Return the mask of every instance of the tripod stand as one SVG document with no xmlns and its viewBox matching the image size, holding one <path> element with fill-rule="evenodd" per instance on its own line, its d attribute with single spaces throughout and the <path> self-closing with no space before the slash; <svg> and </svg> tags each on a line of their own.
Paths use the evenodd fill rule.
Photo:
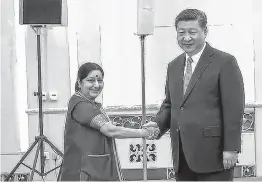
<svg viewBox="0 0 262 182">
<path fill-rule="evenodd" d="M 42 92 L 42 88 L 41 67 L 41 28 L 43 28 L 43 26 L 32 26 L 32 28 L 35 32 L 37 36 L 37 49 L 38 69 L 38 92 L 34 93 L 35 96 L 38 96 L 39 110 L 39 125 L 40 135 L 35 137 L 35 141 L 33 143 L 19 161 L 10 173 L 5 179 L 7 182 L 10 178 L 21 164 L 22 164 L 31 170 L 30 177 L 30 181 L 32 181 L 34 176 L 35 171 L 39 176 L 43 177 L 60 167 L 61 165 L 58 166 L 46 172 L 44 171 L 45 165 L 44 146 L 44 142 L 46 142 L 51 148 L 55 152 L 62 157 L 63 157 L 63 153 L 56 147 L 52 144 L 50 140 L 43 134 L 43 123 Z M 32 150 L 37 144 L 37 147 L 33 163 L 33 166 L 31 167 L 23 163 L 23 162 Z M 40 168 L 41 168 L 40 172 L 36 169 L 36 165 L 38 158 L 40 152 Z M 60 170 L 59 173 L 58 178 L 59 180 L 60 174 Z"/>
</svg>

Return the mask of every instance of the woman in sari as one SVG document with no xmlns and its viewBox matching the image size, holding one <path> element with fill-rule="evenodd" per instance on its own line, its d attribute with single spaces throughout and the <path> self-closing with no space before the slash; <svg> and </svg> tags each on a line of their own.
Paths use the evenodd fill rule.
<svg viewBox="0 0 262 182">
<path fill-rule="evenodd" d="M 71 97 L 68 105 L 68 109 L 65 127 L 64 140 L 64 151 L 63 164 L 61 170 L 61 181 L 122 181 L 123 178 L 117 152 L 114 138 L 140 138 L 145 137 L 149 139 L 154 137 L 158 133 L 153 128 L 131 129 L 113 125 L 109 118 L 103 110 L 100 103 L 95 102 L 96 97 L 100 94 L 103 88 L 104 84 L 103 80 L 104 76 L 104 72 L 102 68 L 95 63 L 85 63 L 79 68 L 75 94 Z"/>
</svg>

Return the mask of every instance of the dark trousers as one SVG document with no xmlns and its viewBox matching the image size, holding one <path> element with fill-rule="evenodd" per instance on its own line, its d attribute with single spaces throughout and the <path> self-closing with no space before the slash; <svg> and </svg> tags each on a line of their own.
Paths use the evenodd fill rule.
<svg viewBox="0 0 262 182">
<path fill-rule="evenodd" d="M 227 170 L 209 173 L 197 173 L 191 170 L 188 165 L 186 161 L 182 147 L 181 139 L 179 139 L 179 167 L 178 172 L 176 175 L 176 181 L 233 181 L 234 168 Z"/>
</svg>

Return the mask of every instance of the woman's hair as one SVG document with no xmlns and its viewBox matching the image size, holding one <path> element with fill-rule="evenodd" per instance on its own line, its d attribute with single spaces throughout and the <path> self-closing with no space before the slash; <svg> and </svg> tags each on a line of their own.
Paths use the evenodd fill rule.
<svg viewBox="0 0 262 182">
<path fill-rule="evenodd" d="M 88 74 L 92 71 L 97 70 L 101 71 L 103 78 L 104 76 L 104 72 L 102 68 L 102 67 L 95 63 L 89 62 L 87 62 L 80 66 L 80 68 L 78 70 L 77 76 L 77 80 L 75 84 L 75 91 L 79 91 L 80 89 L 78 82 L 79 81 L 80 81 L 87 77 Z"/>
</svg>

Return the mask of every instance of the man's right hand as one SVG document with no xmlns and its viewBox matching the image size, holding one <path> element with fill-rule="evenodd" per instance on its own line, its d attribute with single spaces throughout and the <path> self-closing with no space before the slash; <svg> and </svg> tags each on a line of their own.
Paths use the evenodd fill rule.
<svg viewBox="0 0 262 182">
<path fill-rule="evenodd" d="M 152 140 L 156 139 L 158 136 L 160 132 L 159 128 L 156 122 L 150 122 L 145 124 L 144 123 L 143 128 L 147 129 L 145 128 L 147 128 L 152 130 L 153 128 L 153 135 L 152 135 L 146 139 Z"/>
</svg>

